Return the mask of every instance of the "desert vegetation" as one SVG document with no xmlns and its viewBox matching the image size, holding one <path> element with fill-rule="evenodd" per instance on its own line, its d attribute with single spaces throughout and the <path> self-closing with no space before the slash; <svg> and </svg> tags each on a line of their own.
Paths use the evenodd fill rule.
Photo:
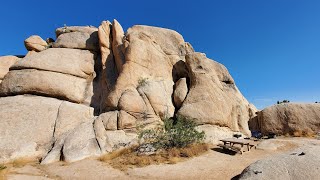
<svg viewBox="0 0 320 180">
<path fill-rule="evenodd" d="M 191 119 L 178 115 L 176 119 L 164 119 L 164 124 L 152 129 L 148 129 L 146 130 L 140 131 L 139 136 L 140 141 L 141 139 L 141 146 L 151 146 L 157 150 L 162 149 L 179 148 L 183 148 L 191 144 L 198 143 L 202 142 L 205 137 L 205 132 L 199 132 L 195 129 L 197 124 Z"/>
<path fill-rule="evenodd" d="M 99 159 L 108 163 L 115 168 L 123 170 L 132 167 L 141 167 L 153 164 L 159 164 L 164 163 L 171 164 L 179 162 L 191 157 L 197 156 L 206 152 L 209 148 L 207 144 L 203 143 L 206 133 L 197 131 L 195 122 L 191 119 L 180 116 L 174 119 L 164 119 L 163 124 L 151 129 L 139 130 L 139 145 L 124 149 L 119 150 L 103 156 Z"/>
<path fill-rule="evenodd" d="M 285 100 L 281 101 L 277 101 L 277 104 L 290 103 L 290 101 L 288 100 Z"/>
</svg>

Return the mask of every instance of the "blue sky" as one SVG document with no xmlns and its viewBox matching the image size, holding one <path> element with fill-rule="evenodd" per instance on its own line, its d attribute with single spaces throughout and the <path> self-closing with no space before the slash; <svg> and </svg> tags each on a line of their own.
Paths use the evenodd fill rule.
<svg viewBox="0 0 320 180">
<path fill-rule="evenodd" d="M 108 20 L 117 19 L 125 29 L 136 24 L 142 24 L 169 28 L 177 31 L 183 35 L 186 41 L 190 42 L 197 51 L 206 53 L 208 57 L 224 64 L 229 70 L 239 88 L 246 98 L 260 109 L 273 104 L 278 100 L 288 99 L 294 102 L 311 102 L 320 101 L 320 85 L 319 81 L 320 71 L 320 1 L 316 0 L 225 0 L 190 1 L 186 0 L 181 1 L 165 0 L 158 1 L 140 0 L 105 1 L 101 0 L 81 1 L 47 1 L 25 0 L 15 1 L 1 1 L 0 20 L 1 24 L 0 37 L 0 55 L 17 54 L 25 54 L 26 52 L 22 41 L 33 34 L 37 34 L 44 38 L 55 37 L 54 30 L 64 25 L 91 25 L 98 26 L 102 20 Z"/>
</svg>

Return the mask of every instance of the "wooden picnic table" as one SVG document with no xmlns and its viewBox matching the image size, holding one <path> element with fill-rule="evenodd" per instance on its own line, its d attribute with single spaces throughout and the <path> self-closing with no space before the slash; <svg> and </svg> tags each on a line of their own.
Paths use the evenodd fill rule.
<svg viewBox="0 0 320 180">
<path fill-rule="evenodd" d="M 250 151 L 251 148 L 256 146 L 256 145 L 252 143 L 252 141 L 244 139 L 228 138 L 226 139 L 219 140 L 221 141 L 225 144 L 221 145 L 218 146 L 225 148 L 223 149 L 228 149 L 233 151 L 240 152 L 242 155 L 243 151 L 242 148 L 245 146 L 247 146 L 247 150 Z M 233 146 L 237 144 L 241 146 L 242 147 L 239 147 Z"/>
</svg>

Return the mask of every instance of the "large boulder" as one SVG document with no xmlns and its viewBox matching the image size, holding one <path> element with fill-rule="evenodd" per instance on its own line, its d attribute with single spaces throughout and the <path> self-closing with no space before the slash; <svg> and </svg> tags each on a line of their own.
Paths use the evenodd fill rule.
<svg viewBox="0 0 320 180">
<path fill-rule="evenodd" d="M 83 49 L 95 51 L 98 51 L 99 49 L 98 33 L 96 32 L 90 34 L 82 32 L 72 32 L 68 33 L 65 33 L 61 34 L 53 44 L 53 47 L 56 48 L 64 48 Z"/>
<path fill-rule="evenodd" d="M 92 26 L 65 26 L 63 27 L 57 28 L 55 32 L 56 33 L 56 37 L 59 37 L 61 34 L 73 32 L 81 32 L 89 34 L 91 34 L 97 31 L 98 29 L 96 27 Z"/>
<path fill-rule="evenodd" d="M 125 62 L 124 51 L 124 47 L 123 43 L 124 33 L 123 29 L 119 22 L 116 20 L 114 20 L 112 26 L 112 50 L 114 55 L 115 63 L 117 70 L 120 73 L 122 71 L 122 67 Z"/>
<path fill-rule="evenodd" d="M 25 46 L 28 51 L 34 51 L 39 52 L 47 49 L 48 47 L 48 46 L 47 42 L 43 40 L 40 36 L 36 35 L 33 35 L 31 36 L 24 41 Z"/>
<path fill-rule="evenodd" d="M 95 59 L 95 54 L 87 50 L 67 49 L 59 48 L 50 48 L 48 50 L 28 56 L 18 61 L 15 65 L 10 68 L 11 70 L 32 69 L 36 69 L 41 70 L 61 73 L 75 76 L 83 78 L 87 78 L 95 73 L 94 69 Z"/>
<path fill-rule="evenodd" d="M 40 163 L 45 164 L 50 163 L 58 161 L 62 159 L 66 161 L 70 162 L 78 160 L 83 159 L 89 156 L 94 156 L 100 153 L 99 147 L 97 145 L 95 137 L 93 133 L 93 128 L 92 124 L 94 119 L 93 114 L 93 108 L 68 102 L 69 101 L 63 101 L 59 107 L 59 112 L 55 124 L 55 129 L 53 134 L 52 145 L 52 149 L 44 157 Z"/>
<path fill-rule="evenodd" d="M 0 86 L 0 96 L 16 95 L 23 94 L 31 94 L 48 96 L 79 103 L 85 103 L 86 100 L 90 101 L 94 95 L 99 96 L 95 91 L 99 88 L 93 88 L 94 84 L 93 82 L 95 75 L 94 67 L 96 59 L 96 55 L 87 50 L 65 49 L 50 49 L 28 56 L 18 61 L 15 65 L 10 68 L 10 71 L 4 79 Z M 91 102 L 86 103 L 90 106 Z"/>
<path fill-rule="evenodd" d="M 25 94 L 29 94 L 42 95 L 68 100 L 72 102 L 82 103 L 85 99 L 86 91 L 87 87 L 87 83 L 86 79 L 60 73 L 30 69 L 26 69 L 22 70 L 16 70 L 10 71 L 2 82 L 0 86 L 0 96 L 4 96 Z"/>
<path fill-rule="evenodd" d="M 306 104 L 286 103 L 282 103 L 284 104 L 279 104 L 268 107 L 257 113 L 258 114 L 257 118 L 251 120 L 249 124 L 250 124 L 250 129 L 256 131 L 261 131 L 262 134 L 274 133 L 279 135 L 290 134 L 299 136 L 304 135 L 310 135 L 316 133 L 320 131 L 320 104 L 315 103 L 313 104 Z"/>
<path fill-rule="evenodd" d="M 215 61 L 208 59 L 203 53 L 191 53 L 186 56 L 186 64 L 189 71 L 189 75 L 191 80 L 189 92 L 182 106 L 178 112 L 178 114 L 192 118 L 195 118 L 198 124 L 207 124 L 228 127 L 233 131 L 239 131 L 247 135 L 252 135 L 248 127 L 248 120 L 254 116 L 255 109 L 242 95 L 237 88 L 231 76 L 225 67 L 221 64 Z"/>
<path fill-rule="evenodd" d="M 80 49 L 84 49 L 94 51 L 99 51 L 99 45 L 98 30 L 96 27 L 90 26 L 67 26 L 56 29 L 56 34 L 57 38 L 56 42 L 53 43 L 53 47 L 56 48 L 65 48 Z"/>
<path fill-rule="evenodd" d="M 5 107 L 0 109 L 0 131 L 1 135 L 0 140 L 0 162 L 5 162 L 16 159 L 28 157 L 33 158 L 43 158 L 42 162 L 51 162 L 58 161 L 63 157 L 68 161 L 73 161 L 77 160 L 100 153 L 100 149 L 97 146 L 92 124 L 94 119 L 93 112 L 93 108 L 56 99 L 38 96 L 26 95 L 21 95 L 17 96 L 7 97 L 0 98 L 0 107 Z"/>
<path fill-rule="evenodd" d="M 319 150 L 320 152 L 320 146 L 307 146 L 287 153 L 275 156 L 270 157 L 265 159 L 259 160 L 246 168 L 241 174 L 239 178 L 241 180 L 260 180 L 279 179 L 283 180 L 302 179 L 307 179 L 314 180 L 319 179 L 320 175 L 319 167 L 320 157 Z"/>
<path fill-rule="evenodd" d="M 6 74 L 9 72 L 9 68 L 19 60 L 19 58 L 15 56 L 1 56 L 0 59 L 0 84 Z"/>
<path fill-rule="evenodd" d="M 93 123 L 93 118 L 92 120 L 81 124 L 74 129 L 68 136 L 65 140 L 62 150 L 62 156 L 66 162 L 71 162 L 81 160 L 88 157 L 93 156 L 97 156 L 101 154 L 100 148 L 98 143 L 96 139 L 95 133 L 92 125 Z"/>
<path fill-rule="evenodd" d="M 59 108 L 61 101 L 55 99 L 36 96 L 15 96 L 13 97 L 6 97 L 0 98 L 0 135 L 0 162 L 12 160 L 12 159 L 28 157 L 32 156 L 41 157 L 49 151 L 51 147 L 54 129 Z"/>
</svg>

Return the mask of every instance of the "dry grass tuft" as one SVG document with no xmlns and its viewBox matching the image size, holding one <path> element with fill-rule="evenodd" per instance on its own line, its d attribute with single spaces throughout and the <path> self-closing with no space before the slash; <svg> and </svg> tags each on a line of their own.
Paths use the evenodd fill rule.
<svg viewBox="0 0 320 180">
<path fill-rule="evenodd" d="M 21 159 L 16 159 L 9 163 L 7 164 L 13 167 L 19 168 L 24 166 L 28 164 L 39 164 L 39 160 L 38 159 L 24 158 L 19 158 Z"/>
<path fill-rule="evenodd" d="M 112 160 L 121 156 L 124 155 L 132 153 L 135 149 L 137 147 L 133 147 L 129 148 L 126 148 L 115 151 L 112 152 L 104 155 L 99 158 L 100 161 L 104 161 L 105 162 L 111 160 Z"/>
<path fill-rule="evenodd" d="M 305 129 L 307 130 L 303 131 L 303 136 L 306 137 L 315 137 L 316 134 L 310 129 Z"/>
<path fill-rule="evenodd" d="M 0 180 L 6 180 L 7 178 L 8 169 L 7 166 L 3 165 L 0 165 Z"/>
<path fill-rule="evenodd" d="M 209 150 L 208 144 L 193 144 L 183 148 L 173 148 L 166 150 L 158 150 L 155 154 L 149 155 L 138 155 L 135 150 L 137 148 L 130 148 L 117 151 L 103 156 L 98 159 L 101 161 L 106 162 L 110 164 L 114 168 L 124 171 L 130 168 L 138 167 L 142 167 L 154 164 L 160 164 L 164 163 L 169 164 L 174 164 L 181 161 L 185 160 L 188 158 L 194 157 L 202 154 Z"/>
<path fill-rule="evenodd" d="M 10 171 L 11 168 L 19 168 L 24 166 L 28 164 L 34 165 L 39 164 L 39 160 L 34 158 L 19 158 L 21 159 L 16 159 L 12 161 L 5 164 L 0 164 L 0 180 L 5 180 L 7 179 L 7 175 Z"/>
<path fill-rule="evenodd" d="M 293 132 L 293 136 L 296 137 L 302 137 L 303 133 L 302 130 L 297 130 Z"/>
<path fill-rule="evenodd" d="M 306 130 L 301 131 L 303 130 L 297 130 L 292 133 L 293 136 L 296 137 L 314 137 L 315 135 L 315 133 L 310 129 L 304 129 Z"/>
</svg>

